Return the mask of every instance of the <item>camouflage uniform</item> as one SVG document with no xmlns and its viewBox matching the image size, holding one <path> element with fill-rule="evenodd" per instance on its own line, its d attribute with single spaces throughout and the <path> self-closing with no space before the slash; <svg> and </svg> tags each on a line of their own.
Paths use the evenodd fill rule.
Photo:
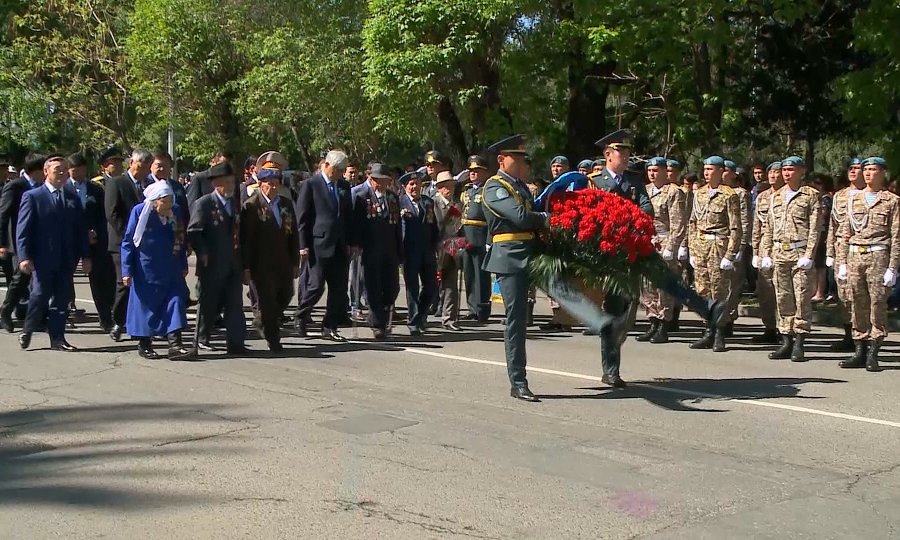
<svg viewBox="0 0 900 540">
<path fill-rule="evenodd" d="M 699 295 L 719 301 L 726 301 L 731 288 L 733 270 L 720 270 L 720 263 L 725 258 L 734 261 L 741 244 L 742 234 L 739 199 L 734 189 L 721 184 L 713 194 L 708 184 L 698 189 L 694 194 L 689 231 L 689 248 L 695 275 L 695 287 Z M 727 313 L 720 322 L 728 323 Z"/>
<path fill-rule="evenodd" d="M 773 269 L 759 266 L 756 289 L 762 321 L 766 330 L 774 331 L 777 327 L 776 316 L 775 291 L 773 281 Z M 752 246 L 753 252 L 760 261 L 765 257 L 772 257 L 772 253 L 764 249 L 761 242 L 764 230 L 770 219 L 770 209 L 776 190 L 773 185 L 769 190 L 758 195 L 756 202 L 756 208 L 754 216 L 754 224 L 752 234 Z"/>
<path fill-rule="evenodd" d="M 887 269 L 896 270 L 900 262 L 900 197 L 886 190 L 878 191 L 875 201 L 869 206 L 862 191 L 848 195 L 848 214 L 837 234 L 842 241 L 838 244 L 836 264 L 846 265 L 851 296 L 853 335 L 854 340 L 879 342 L 888 335 L 887 299 L 891 288 L 884 286 L 884 275 Z"/>
<path fill-rule="evenodd" d="M 732 280 L 728 300 L 728 310 L 730 314 L 730 322 L 734 323 L 738 316 L 738 306 L 747 276 L 747 269 L 749 254 L 749 247 L 752 239 L 751 202 L 750 193 L 742 187 L 733 188 L 737 196 L 740 204 L 740 218 L 742 234 L 740 248 L 741 260 L 734 263 L 735 269 L 732 275 Z"/>
<path fill-rule="evenodd" d="M 811 329 L 812 305 L 811 301 L 814 291 L 812 263 L 819 234 L 820 199 L 819 192 L 811 186 L 803 186 L 788 200 L 789 186 L 785 185 L 774 194 L 769 212 L 769 218 L 762 240 L 762 248 L 772 259 L 778 318 L 778 328 L 783 336 L 808 334 Z M 801 257 L 810 260 L 810 269 L 800 269 L 797 265 Z"/>
<path fill-rule="evenodd" d="M 826 247 L 826 258 L 834 261 L 837 257 L 838 243 L 845 240 L 839 236 L 839 232 L 847 217 L 847 205 L 850 194 L 858 192 L 856 188 L 851 186 L 842 189 L 834 194 L 831 215 L 831 223 L 828 232 Z M 849 323 L 851 314 L 851 298 L 849 284 L 847 280 L 836 280 L 840 311 L 843 322 Z"/>
<path fill-rule="evenodd" d="M 677 260 L 678 249 L 682 244 L 686 232 L 685 195 L 683 190 L 673 184 L 666 184 L 659 189 L 651 184 L 648 188 L 651 202 L 654 210 L 654 223 L 657 234 L 654 239 L 658 252 L 671 251 L 672 259 L 666 262 L 675 275 L 680 275 L 680 266 Z M 672 320 L 674 304 L 674 300 L 671 296 L 652 286 L 646 286 L 642 289 L 641 302 L 649 318 L 667 322 Z"/>
</svg>

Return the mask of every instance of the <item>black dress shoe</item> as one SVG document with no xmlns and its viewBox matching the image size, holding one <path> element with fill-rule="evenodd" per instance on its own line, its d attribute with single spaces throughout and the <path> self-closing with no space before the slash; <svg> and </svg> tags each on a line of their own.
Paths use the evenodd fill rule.
<svg viewBox="0 0 900 540">
<path fill-rule="evenodd" d="M 114 325 L 110 332 L 109 336 L 112 340 L 116 342 L 120 342 L 124 331 L 122 327 L 118 325 Z"/>
<path fill-rule="evenodd" d="M 270 342 L 268 345 L 269 350 L 272 352 L 279 353 L 277 352 L 282 352 L 284 349 L 280 342 Z"/>
<path fill-rule="evenodd" d="M 329 329 L 327 328 L 322 330 L 322 337 L 325 339 L 329 339 L 336 342 L 346 342 L 347 339 L 340 335 L 336 329 Z"/>
<path fill-rule="evenodd" d="M 527 386 L 522 387 L 512 387 L 510 393 L 511 397 L 521 400 L 529 402 L 538 402 L 540 401 L 530 390 Z"/>
<path fill-rule="evenodd" d="M 207 341 L 200 341 L 197 346 L 198 350 L 206 352 L 216 352 L 222 350 L 212 345 Z"/>
<path fill-rule="evenodd" d="M 251 354 L 252 351 L 244 345 L 228 345 L 226 350 L 228 354 L 233 355 L 246 355 Z"/>
<path fill-rule="evenodd" d="M 26 350 L 30 345 L 32 336 L 31 333 L 24 332 L 19 335 L 18 340 L 19 346 L 20 344 L 21 349 Z"/>
<path fill-rule="evenodd" d="M 15 329 L 13 320 L 11 316 L 7 315 L 0 315 L 0 328 L 1 328 L 9 333 L 13 333 Z"/>
<path fill-rule="evenodd" d="M 627 387 L 627 384 L 623 381 L 619 375 L 603 375 L 601 378 L 601 382 L 610 386 L 617 389 L 622 389 Z"/>
<path fill-rule="evenodd" d="M 470 313 L 464 317 L 464 320 L 469 321 L 475 321 L 479 320 L 478 316 L 476 314 Z"/>
<path fill-rule="evenodd" d="M 374 330 L 373 328 L 373 333 L 374 339 L 378 341 L 382 341 L 386 339 L 386 332 L 384 329 L 376 328 Z"/>
<path fill-rule="evenodd" d="M 299 337 L 306 338 L 308 336 L 307 325 L 307 321 L 298 319 L 295 323 L 295 327 L 298 333 Z"/>
<path fill-rule="evenodd" d="M 70 352 L 74 352 L 78 350 L 78 349 L 70 344 L 64 339 L 63 340 L 57 341 L 51 343 L 51 350 L 55 351 Z"/>
<path fill-rule="evenodd" d="M 139 348 L 139 356 L 146 359 L 151 360 L 158 360 L 160 357 L 158 353 L 151 348 Z"/>
<path fill-rule="evenodd" d="M 443 328 L 448 331 L 457 332 L 461 331 L 461 328 L 455 323 L 448 323 L 443 325 Z"/>
<path fill-rule="evenodd" d="M 101 330 L 105 333 L 110 333 L 113 327 L 113 323 L 110 322 L 100 321 L 99 325 L 100 325 Z"/>
</svg>

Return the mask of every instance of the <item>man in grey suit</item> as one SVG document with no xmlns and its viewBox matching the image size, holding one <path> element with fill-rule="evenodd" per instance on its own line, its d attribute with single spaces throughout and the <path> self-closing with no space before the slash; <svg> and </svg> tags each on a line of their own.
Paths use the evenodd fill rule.
<svg viewBox="0 0 900 540">
<path fill-rule="evenodd" d="M 242 303 L 242 285 L 250 282 L 243 270 L 239 234 L 240 209 L 234 195 L 235 176 L 227 161 L 210 167 L 207 174 L 213 185 L 213 192 L 199 198 L 193 206 L 187 232 L 188 239 L 198 259 L 199 279 L 201 283 L 195 344 L 200 351 L 216 351 L 210 342 L 210 336 L 218 316 L 224 310 L 227 350 L 229 354 L 243 354 L 247 352 L 245 345 L 246 325 Z"/>
<path fill-rule="evenodd" d="M 512 397 L 526 401 L 535 402 L 540 400 L 529 390 L 526 378 L 526 353 L 525 349 L 527 322 L 529 278 L 528 273 L 528 261 L 535 247 L 537 232 L 549 226 L 549 213 L 533 211 L 533 199 L 529 188 L 519 179 L 527 166 L 525 162 L 527 152 L 525 138 L 519 135 L 502 140 L 490 147 L 489 151 L 498 155 L 499 170 L 497 175 L 490 178 L 484 185 L 482 203 L 491 239 L 491 247 L 484 264 L 484 270 L 496 273 L 506 313 L 505 348 Z"/>
</svg>

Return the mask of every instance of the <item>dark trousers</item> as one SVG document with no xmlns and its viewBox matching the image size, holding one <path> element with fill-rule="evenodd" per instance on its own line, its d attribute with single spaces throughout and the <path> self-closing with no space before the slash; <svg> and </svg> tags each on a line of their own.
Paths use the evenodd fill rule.
<svg viewBox="0 0 900 540">
<path fill-rule="evenodd" d="M 410 261 L 405 262 L 403 268 L 408 310 L 408 327 L 414 329 L 423 327 L 427 320 L 432 301 L 437 292 L 437 269 L 435 261 Z"/>
<path fill-rule="evenodd" d="M 72 277 L 72 273 L 57 270 L 37 273 L 33 275 L 27 313 L 24 326 L 24 332 L 30 334 L 38 330 L 42 325 L 46 315 L 47 321 L 47 331 L 52 341 L 64 340 L 66 317 L 70 298 Z"/>
<path fill-rule="evenodd" d="M 92 297 L 101 324 L 108 325 L 112 323 L 112 309 L 116 295 L 116 287 L 115 283 L 116 271 L 111 255 L 107 252 L 101 250 L 93 254 L 91 261 L 91 271 L 88 275 Z M 71 301 L 74 301 L 74 280 Z"/>
<path fill-rule="evenodd" d="M 335 256 L 327 258 L 317 258 L 314 264 L 309 264 L 305 286 L 295 316 L 297 320 L 309 320 L 312 310 L 325 293 L 326 285 L 328 290 L 326 305 L 326 311 L 321 327 L 328 329 L 336 329 L 347 319 L 347 308 L 349 304 L 348 292 L 349 268 L 349 258 L 343 253 L 336 249 Z"/>
<path fill-rule="evenodd" d="M 266 341 L 271 344 L 280 342 L 281 316 L 288 307 L 293 296 L 293 278 L 290 274 L 288 277 L 267 276 L 261 279 L 254 280 L 257 296 L 259 315 Z M 219 313 L 214 313 L 212 323 Z"/>
<path fill-rule="evenodd" d="M 216 321 L 220 313 L 224 312 L 226 335 L 226 343 L 230 346 L 243 346 L 246 338 L 246 321 L 243 311 L 242 290 L 242 274 L 236 270 L 224 275 L 215 275 L 204 270 L 200 272 L 199 278 L 202 282 L 197 313 L 198 317 L 196 326 L 195 345 L 201 341 L 209 341 Z"/>
<path fill-rule="evenodd" d="M 14 269 L 13 262 L 14 256 L 11 254 L 0 258 L 0 271 L 2 271 L 7 287 L 9 287 L 10 283 L 15 272 L 15 267 Z"/>
<path fill-rule="evenodd" d="M 473 247 L 472 249 L 463 253 L 463 261 L 468 310 L 470 314 L 475 315 L 479 320 L 484 321 L 490 317 L 491 307 L 491 273 L 482 270 L 485 257 L 485 249 L 481 247 Z"/>
<path fill-rule="evenodd" d="M 112 307 L 112 319 L 114 324 L 124 328 L 126 322 L 126 318 L 129 295 L 129 288 L 125 286 L 122 280 L 122 273 L 121 256 L 119 252 L 110 252 L 114 264 L 116 276 L 116 286 L 114 295 L 114 299 Z"/>
<path fill-rule="evenodd" d="M 7 293 L 0 309 L 0 313 L 4 317 L 11 317 L 18 304 L 29 297 L 29 286 L 32 280 L 32 275 L 21 272 L 18 267 L 19 261 L 16 255 L 12 254 L 9 258 L 14 269 L 13 274 L 8 286 Z"/>
<path fill-rule="evenodd" d="M 509 379 L 512 387 L 522 387 L 527 386 L 526 373 L 526 338 L 528 311 L 528 299 L 529 279 L 527 270 L 512 274 L 497 274 L 497 279 L 503 300 L 506 316 L 504 343 Z"/>
<path fill-rule="evenodd" d="M 621 336 L 614 335 L 614 330 L 618 325 L 608 325 L 600 332 L 601 342 L 601 359 L 603 374 L 608 375 L 619 375 L 619 371 L 621 359 Z M 627 313 L 630 307 L 630 303 L 625 298 L 614 295 L 606 295 L 603 305 L 603 310 L 614 317 L 622 317 Z"/>
<path fill-rule="evenodd" d="M 369 321 L 372 328 L 385 330 L 387 326 L 391 311 L 399 293 L 399 263 L 385 258 L 372 260 L 366 258 L 364 253 L 362 261 L 364 284 L 369 307 Z"/>
</svg>

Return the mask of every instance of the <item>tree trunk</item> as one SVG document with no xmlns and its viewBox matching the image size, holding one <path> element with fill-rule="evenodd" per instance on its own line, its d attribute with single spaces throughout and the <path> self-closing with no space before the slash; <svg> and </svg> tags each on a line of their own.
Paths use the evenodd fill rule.
<svg viewBox="0 0 900 540">
<path fill-rule="evenodd" d="M 813 172 L 815 168 L 815 151 L 816 141 L 814 135 L 812 134 L 812 130 L 807 130 L 806 137 L 806 151 L 805 156 L 806 170 L 809 172 Z"/>
<path fill-rule="evenodd" d="M 444 142 L 447 146 L 446 151 L 456 168 L 462 167 L 469 154 L 465 138 L 464 132 L 454 105 L 449 96 L 443 95 L 437 105 L 437 114 Z"/>
</svg>

